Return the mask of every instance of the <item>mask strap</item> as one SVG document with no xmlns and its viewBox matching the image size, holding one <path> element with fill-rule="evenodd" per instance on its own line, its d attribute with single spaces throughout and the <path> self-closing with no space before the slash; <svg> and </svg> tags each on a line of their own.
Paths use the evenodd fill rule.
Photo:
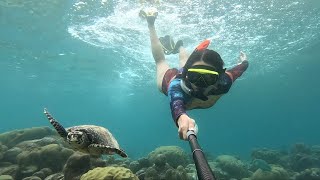
<svg viewBox="0 0 320 180">
<path fill-rule="evenodd" d="M 180 85 L 183 91 L 189 95 L 191 95 L 193 90 L 190 88 L 189 89 L 185 83 L 185 80 L 181 80 L 180 83 Z"/>
</svg>

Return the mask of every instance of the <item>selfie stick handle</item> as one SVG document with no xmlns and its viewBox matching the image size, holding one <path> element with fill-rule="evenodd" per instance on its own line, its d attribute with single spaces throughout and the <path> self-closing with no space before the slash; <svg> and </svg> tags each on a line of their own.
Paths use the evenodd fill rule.
<svg viewBox="0 0 320 180">
<path fill-rule="evenodd" d="M 193 130 L 189 130 L 187 133 L 188 140 L 191 148 L 194 162 L 196 167 L 197 173 L 199 180 L 216 180 L 216 179 L 209 165 L 201 148 L 199 144 L 198 143 L 196 135 Z"/>
</svg>

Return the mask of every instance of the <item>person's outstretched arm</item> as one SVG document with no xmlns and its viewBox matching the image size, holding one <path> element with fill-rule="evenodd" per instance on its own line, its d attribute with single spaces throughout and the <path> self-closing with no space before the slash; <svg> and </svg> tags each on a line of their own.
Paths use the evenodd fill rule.
<svg viewBox="0 0 320 180">
<path fill-rule="evenodd" d="M 177 127 L 179 127 L 178 122 L 179 117 L 184 114 L 186 114 L 186 108 L 185 104 L 186 104 L 184 95 L 181 89 L 180 84 L 178 80 L 173 80 L 170 84 L 168 91 L 168 95 L 170 102 L 170 106 L 172 117 Z"/>
<path fill-rule="evenodd" d="M 248 62 L 246 54 L 242 52 L 240 52 L 240 56 L 239 59 L 240 63 L 234 67 L 230 69 L 229 69 L 225 72 L 228 74 L 232 81 L 233 82 L 239 77 L 243 74 L 244 70 L 245 72 L 249 65 L 249 62 Z"/>
<path fill-rule="evenodd" d="M 187 136 L 186 134 L 188 130 L 195 130 L 196 122 L 195 124 L 195 120 L 191 119 L 186 112 L 186 108 L 185 103 L 186 105 L 186 100 L 183 91 L 180 86 L 180 81 L 178 80 L 173 80 L 170 85 L 168 92 L 168 95 L 170 99 L 170 105 L 172 117 L 175 123 L 178 128 L 178 131 L 180 139 L 187 140 Z"/>
</svg>

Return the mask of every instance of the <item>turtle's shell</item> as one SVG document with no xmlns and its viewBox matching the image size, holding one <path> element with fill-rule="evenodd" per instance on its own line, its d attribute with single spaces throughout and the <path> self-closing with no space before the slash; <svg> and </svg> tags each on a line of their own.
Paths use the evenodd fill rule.
<svg viewBox="0 0 320 180">
<path fill-rule="evenodd" d="M 82 125 L 78 126 L 74 126 L 66 129 L 68 131 L 66 132 L 79 131 L 84 132 L 89 138 L 89 140 L 88 145 L 93 144 L 100 144 L 109 146 L 115 148 L 119 149 L 119 145 L 117 141 L 109 131 L 109 130 L 105 128 L 100 126 L 90 125 Z M 85 151 L 87 150 L 83 149 L 81 150 Z"/>
</svg>

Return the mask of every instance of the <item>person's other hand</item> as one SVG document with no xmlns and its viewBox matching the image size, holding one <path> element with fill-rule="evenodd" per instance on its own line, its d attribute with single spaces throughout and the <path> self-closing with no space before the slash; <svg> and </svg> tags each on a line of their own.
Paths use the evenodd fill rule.
<svg viewBox="0 0 320 180">
<path fill-rule="evenodd" d="M 182 114 L 179 118 L 177 122 L 179 127 L 178 130 L 179 135 L 180 139 L 187 140 L 187 134 L 186 134 L 188 130 L 193 130 L 196 134 L 198 130 L 197 129 L 196 125 L 195 120 L 194 120 L 187 115 L 186 114 Z"/>
<path fill-rule="evenodd" d="M 239 64 L 243 63 L 242 62 L 247 60 L 247 56 L 244 52 L 240 51 L 240 55 L 238 61 Z"/>
</svg>

